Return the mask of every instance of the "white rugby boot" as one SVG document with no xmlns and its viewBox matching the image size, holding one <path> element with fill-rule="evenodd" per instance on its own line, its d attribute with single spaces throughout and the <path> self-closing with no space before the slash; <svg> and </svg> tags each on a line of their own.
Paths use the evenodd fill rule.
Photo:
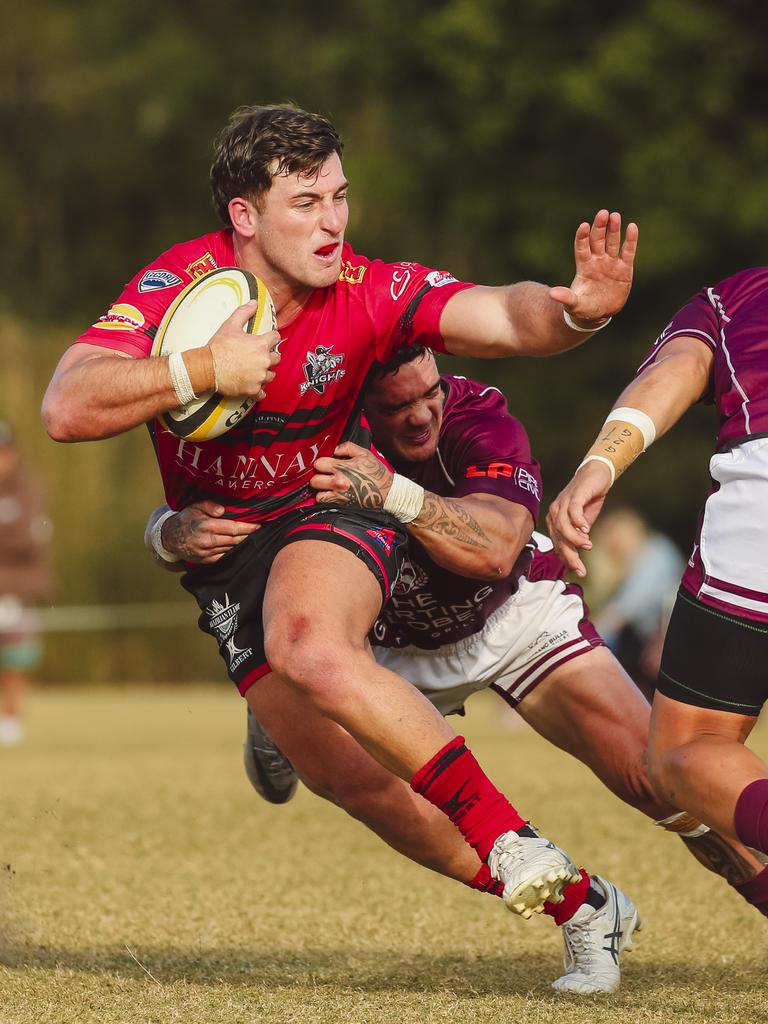
<svg viewBox="0 0 768 1024">
<path fill-rule="evenodd" d="M 488 858 L 488 865 L 492 875 L 504 883 L 503 900 L 509 910 L 527 919 L 534 913 L 542 913 L 546 899 L 555 903 L 563 902 L 562 890 L 569 884 L 581 878 L 579 870 L 566 854 L 548 840 L 540 836 L 532 826 L 526 825 L 522 835 L 514 831 L 507 832 L 498 837 Z"/>
<path fill-rule="evenodd" d="M 609 882 L 592 874 L 591 879 L 601 888 L 607 898 L 600 910 L 584 903 L 570 920 L 562 926 L 565 974 L 552 983 L 552 987 L 558 992 L 582 994 L 612 993 L 618 989 L 620 982 L 619 953 L 633 948 L 633 933 L 643 926 L 635 904 L 622 892 Z"/>
<path fill-rule="evenodd" d="M 299 777 L 290 761 L 284 756 L 248 706 L 247 713 L 247 733 L 243 751 L 244 767 L 249 781 L 262 798 L 273 804 L 282 804 L 294 797 L 299 781 Z"/>
</svg>

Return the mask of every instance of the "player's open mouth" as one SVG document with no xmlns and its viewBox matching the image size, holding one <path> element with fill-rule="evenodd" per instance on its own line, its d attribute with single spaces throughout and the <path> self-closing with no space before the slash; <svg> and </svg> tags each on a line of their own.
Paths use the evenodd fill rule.
<svg viewBox="0 0 768 1024">
<path fill-rule="evenodd" d="M 336 255 L 339 247 L 339 243 L 334 243 L 322 247 L 316 250 L 314 254 L 324 260 L 331 261 Z"/>
<path fill-rule="evenodd" d="M 409 440 L 412 445 L 422 445 L 428 442 L 432 436 L 432 428 L 430 427 L 416 435 L 412 435 Z"/>
</svg>

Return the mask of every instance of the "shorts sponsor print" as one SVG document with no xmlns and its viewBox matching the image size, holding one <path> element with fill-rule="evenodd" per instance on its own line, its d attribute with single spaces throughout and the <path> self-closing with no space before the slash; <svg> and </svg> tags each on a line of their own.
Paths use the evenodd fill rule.
<svg viewBox="0 0 768 1024">
<path fill-rule="evenodd" d="M 514 707 L 555 670 L 567 662 L 605 644 L 590 621 L 580 587 L 555 579 L 530 580 L 522 578 L 516 593 L 490 616 L 481 631 L 456 643 L 429 650 L 412 646 L 400 648 L 374 647 L 375 659 L 383 666 L 408 679 L 444 714 L 459 712 L 470 694 L 491 687 Z"/>
<path fill-rule="evenodd" d="M 191 568 L 182 579 L 182 585 L 196 597 L 200 610 L 198 626 L 216 640 L 230 677 L 242 695 L 260 678 L 270 671 L 264 648 L 263 603 L 268 579 L 275 557 L 287 545 L 305 540 L 317 540 L 338 545 L 355 554 L 375 576 L 381 589 L 383 602 L 388 599 L 399 572 L 406 536 L 402 525 L 386 513 L 334 508 L 321 508 L 315 505 L 290 512 L 264 525 L 214 565 Z"/>
</svg>

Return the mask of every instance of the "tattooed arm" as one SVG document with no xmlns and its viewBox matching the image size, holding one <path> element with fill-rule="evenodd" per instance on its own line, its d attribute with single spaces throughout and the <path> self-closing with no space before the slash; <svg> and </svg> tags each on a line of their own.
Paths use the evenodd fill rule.
<svg viewBox="0 0 768 1024">
<path fill-rule="evenodd" d="M 258 525 L 222 518 L 225 509 L 214 501 L 204 500 L 193 504 L 165 519 L 160 527 L 160 540 L 164 549 L 178 558 L 179 562 L 168 562 L 161 557 L 152 543 L 152 531 L 155 524 L 170 508 L 166 505 L 156 508 L 150 515 L 145 532 L 145 543 L 152 552 L 156 562 L 170 571 L 184 571 L 183 562 L 209 564 L 216 562 L 234 546 L 240 543 L 251 533 L 258 529 Z"/>
<path fill-rule="evenodd" d="M 409 533 L 419 541 L 434 561 L 450 571 L 466 577 L 493 580 L 509 575 L 522 548 L 531 536 L 533 519 L 528 509 L 509 500 L 485 493 L 472 494 L 459 498 L 443 497 L 427 491 L 422 509 L 418 517 L 406 526 Z M 369 451 L 347 442 L 337 450 L 338 455 L 349 453 L 347 457 L 323 457 L 317 460 L 311 484 L 318 492 L 317 502 L 338 505 L 353 505 L 369 509 L 383 508 L 394 475 Z"/>
</svg>

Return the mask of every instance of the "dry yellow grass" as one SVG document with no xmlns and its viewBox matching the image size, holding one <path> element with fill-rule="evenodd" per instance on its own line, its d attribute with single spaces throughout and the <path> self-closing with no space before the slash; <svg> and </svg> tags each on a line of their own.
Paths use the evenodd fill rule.
<svg viewBox="0 0 768 1024">
<path fill-rule="evenodd" d="M 0 1023 L 5 1024 L 151 1024 L 386 1022 L 590 1022 L 755 1022 L 768 1020 L 766 970 L 768 925 L 722 884 L 697 867 L 678 843 L 611 798 L 583 769 L 526 731 L 508 732 L 499 725 L 500 701 L 486 694 L 476 700 L 464 730 L 494 777 L 543 828 L 592 868 L 609 876 L 635 896 L 646 922 L 636 951 L 625 957 L 625 982 L 616 997 L 557 998 L 548 987 L 560 969 L 560 940 L 550 921 L 514 919 L 491 897 L 479 896 L 400 859 L 360 826 L 303 791 L 286 807 L 267 806 L 251 792 L 238 762 L 244 709 L 223 683 L 221 688 L 40 691 L 33 700 L 27 745 L 0 753 Z M 754 744 L 768 750 L 765 730 Z"/>
</svg>

